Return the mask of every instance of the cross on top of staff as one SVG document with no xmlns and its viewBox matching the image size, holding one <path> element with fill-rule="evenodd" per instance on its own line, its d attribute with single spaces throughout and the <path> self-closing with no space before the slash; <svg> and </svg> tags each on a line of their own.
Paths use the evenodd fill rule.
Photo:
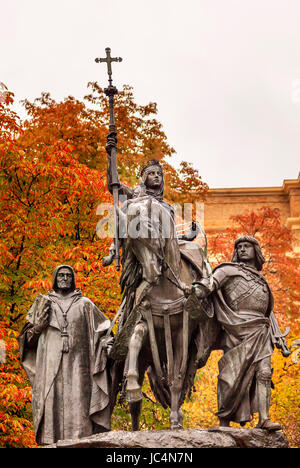
<svg viewBox="0 0 300 468">
<path fill-rule="evenodd" d="M 106 58 L 97 58 L 94 60 L 98 63 L 105 62 L 107 63 L 107 69 L 109 77 L 109 84 L 112 85 L 112 77 L 111 79 L 112 72 L 111 63 L 114 62 L 121 62 L 123 58 L 119 57 L 112 58 L 110 54 L 111 50 L 110 48 L 107 48 L 105 49 L 106 53 Z"/>
</svg>

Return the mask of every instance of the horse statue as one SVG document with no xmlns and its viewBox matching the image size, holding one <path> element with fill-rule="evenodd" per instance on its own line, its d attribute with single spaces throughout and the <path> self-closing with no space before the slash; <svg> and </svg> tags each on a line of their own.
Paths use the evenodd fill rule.
<svg viewBox="0 0 300 468">
<path fill-rule="evenodd" d="M 216 344 L 219 334 L 219 326 L 214 317 L 213 306 L 209 298 L 200 300 L 190 292 L 190 286 L 195 281 L 201 280 L 211 281 L 211 269 L 203 250 L 198 243 L 191 241 L 195 236 L 195 223 L 187 235 L 178 235 L 173 217 L 167 207 L 154 197 L 146 194 L 127 200 L 119 212 L 119 217 L 124 236 L 122 248 L 122 271 L 120 283 L 123 294 L 123 299 L 118 312 L 119 322 L 114 344 L 109 355 L 113 359 L 112 382 L 112 395 L 111 412 L 116 404 L 117 396 L 120 391 L 125 395 L 130 407 L 133 431 L 138 430 L 143 397 L 142 386 L 146 371 L 156 400 L 165 408 L 170 407 L 170 429 L 179 429 L 183 427 L 183 414 L 181 407 L 187 395 L 192 389 L 197 369 L 204 366 L 212 350 L 217 348 Z"/>
</svg>

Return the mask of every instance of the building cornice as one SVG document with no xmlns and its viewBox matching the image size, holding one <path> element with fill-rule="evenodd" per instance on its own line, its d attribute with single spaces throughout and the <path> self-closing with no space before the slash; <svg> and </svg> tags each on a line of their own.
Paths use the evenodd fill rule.
<svg viewBox="0 0 300 468">
<path fill-rule="evenodd" d="M 275 196 L 273 195 L 282 196 L 286 196 L 290 194 L 291 190 L 300 190 L 300 172 L 297 179 L 287 179 L 283 181 L 283 185 L 280 187 L 253 187 L 221 188 L 217 188 L 209 189 L 207 193 L 207 199 L 214 197 L 219 197 L 223 198 L 228 197 L 240 197 Z"/>
</svg>

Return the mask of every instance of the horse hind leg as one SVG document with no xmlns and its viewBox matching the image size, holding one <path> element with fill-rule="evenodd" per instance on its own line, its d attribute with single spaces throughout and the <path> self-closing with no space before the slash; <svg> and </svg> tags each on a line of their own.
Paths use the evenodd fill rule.
<svg viewBox="0 0 300 468">
<path fill-rule="evenodd" d="M 139 426 L 140 416 L 142 405 L 142 400 L 138 400 L 140 401 L 137 401 L 129 403 L 131 417 L 132 427 L 132 431 L 137 431 L 139 430 Z"/>
<path fill-rule="evenodd" d="M 170 412 L 170 426 L 171 430 L 183 429 L 183 424 L 182 426 L 183 418 L 183 413 L 180 407 L 180 401 L 182 389 L 183 381 L 182 371 L 181 366 L 181 352 L 176 352 L 174 358 L 174 377 L 172 382 L 170 382 L 171 403 Z M 177 351 L 183 349 L 179 346 L 180 342 L 176 342 L 177 347 Z"/>
<path fill-rule="evenodd" d="M 139 382 L 139 354 L 141 350 L 143 343 L 148 331 L 147 324 L 144 322 L 140 322 L 135 328 L 129 343 L 128 360 L 128 369 L 126 378 L 127 382 L 126 388 L 127 390 L 127 395 L 126 397 L 129 404 L 134 403 L 140 402 L 142 398 L 141 384 Z"/>
</svg>

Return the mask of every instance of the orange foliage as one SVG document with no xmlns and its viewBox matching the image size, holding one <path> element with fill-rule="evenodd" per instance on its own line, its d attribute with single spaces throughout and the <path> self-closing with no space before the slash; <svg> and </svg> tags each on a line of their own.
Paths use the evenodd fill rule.
<svg viewBox="0 0 300 468">
<path fill-rule="evenodd" d="M 27 384 L 25 373 L 20 367 L 18 349 L 18 344 L 16 338 L 18 333 L 14 330 L 6 323 L 2 321 L 0 324 L 0 343 L 5 343 L 5 348 L 1 345 L 0 374 L 0 447 L 36 447 L 36 444 L 31 419 L 31 387 Z"/>
<path fill-rule="evenodd" d="M 17 115 L 9 109 L 13 99 L 12 93 L 7 93 L 6 102 L 0 102 L 1 139 L 0 144 L 0 247 L 0 308 L 3 321 L 0 328 L 0 337 L 6 345 L 6 362 L 0 364 L 0 446 L 34 446 L 30 408 L 31 389 L 23 371 L 20 367 L 16 337 L 25 321 L 27 311 L 38 292 L 46 293 L 51 287 L 50 273 L 59 263 L 68 263 L 74 267 L 76 274 L 76 285 L 112 319 L 120 303 L 119 276 L 113 265 L 104 269 L 101 258 L 107 254 L 111 239 L 97 237 L 96 230 L 98 220 L 97 208 L 100 203 L 112 203 L 112 198 L 106 187 L 106 158 L 105 147 L 108 130 L 108 102 L 102 90 L 96 83 L 91 83 L 92 93 L 85 98 L 88 106 L 70 96 L 58 104 L 46 92 L 32 103 L 23 101 L 29 117 L 22 125 Z M 138 167 L 148 159 L 160 159 L 172 175 L 173 184 L 172 195 L 177 196 L 186 177 L 193 179 L 195 191 L 202 192 L 204 186 L 196 170 L 193 178 L 193 170 L 186 162 L 178 172 L 162 161 L 164 156 L 171 156 L 174 150 L 168 146 L 161 124 L 156 120 L 157 106 L 153 103 L 143 106 L 135 104 L 130 86 L 125 86 L 116 98 L 116 122 L 118 130 L 118 146 L 119 172 L 123 181 L 132 185 L 138 184 Z"/>
<path fill-rule="evenodd" d="M 217 389 L 218 361 L 222 355 L 222 351 L 213 351 L 204 368 L 199 369 L 197 372 L 194 383 L 194 391 L 191 395 L 185 402 L 183 406 L 185 427 L 188 428 L 195 428 L 199 427 L 204 428 L 217 426 L 219 421 L 215 414 L 218 410 L 217 405 Z"/>
</svg>

